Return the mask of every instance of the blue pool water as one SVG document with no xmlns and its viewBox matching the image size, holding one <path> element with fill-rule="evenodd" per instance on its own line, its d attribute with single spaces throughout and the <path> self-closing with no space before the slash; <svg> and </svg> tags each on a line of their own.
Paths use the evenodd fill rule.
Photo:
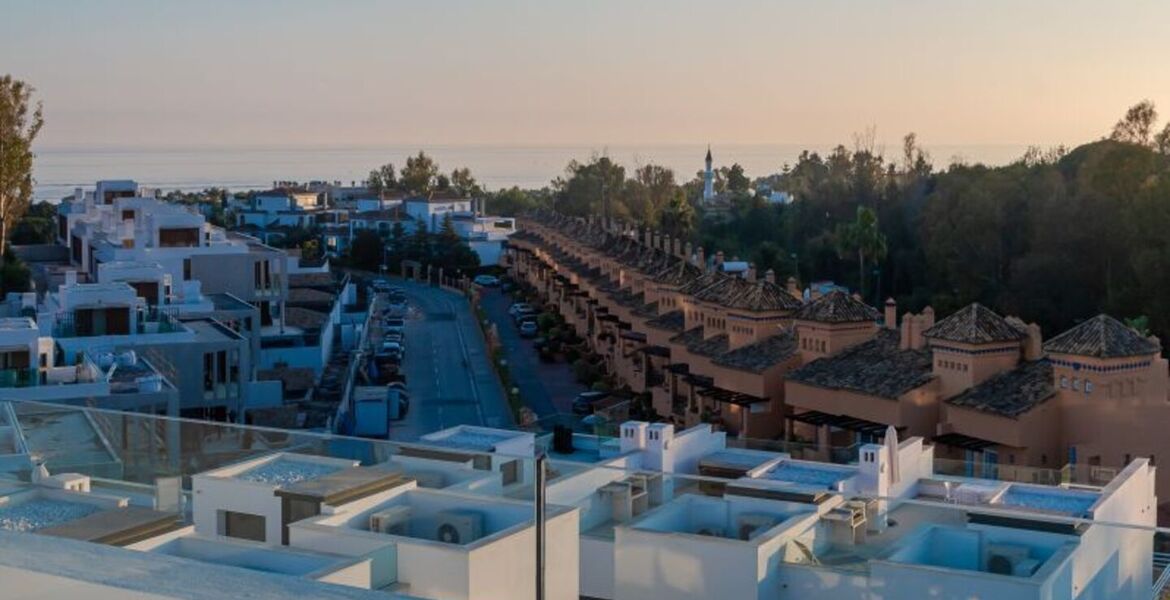
<svg viewBox="0 0 1170 600">
<path fill-rule="evenodd" d="M 766 474 L 767 479 L 825 487 L 832 485 L 851 476 L 851 472 L 842 470 L 811 467 L 787 462 L 782 462 Z"/>
<path fill-rule="evenodd" d="M 1000 504 L 1035 509 L 1072 515 L 1082 515 L 1095 503 L 1097 496 L 1092 494 L 1088 494 L 1059 490 L 1035 490 L 1012 485 L 1001 497 Z"/>
</svg>

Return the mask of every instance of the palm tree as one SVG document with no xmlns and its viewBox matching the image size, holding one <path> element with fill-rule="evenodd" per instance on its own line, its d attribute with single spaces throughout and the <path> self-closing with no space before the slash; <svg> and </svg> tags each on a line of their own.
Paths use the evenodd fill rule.
<svg viewBox="0 0 1170 600">
<path fill-rule="evenodd" d="M 836 238 L 838 254 L 842 259 L 856 253 L 859 266 L 859 291 L 861 296 L 865 298 L 865 277 L 867 261 L 879 262 L 886 257 L 887 247 L 885 236 L 879 229 L 877 215 L 872 209 L 864 206 L 858 206 L 856 220 L 847 224 L 843 223 L 838 225 L 836 232 Z"/>
</svg>

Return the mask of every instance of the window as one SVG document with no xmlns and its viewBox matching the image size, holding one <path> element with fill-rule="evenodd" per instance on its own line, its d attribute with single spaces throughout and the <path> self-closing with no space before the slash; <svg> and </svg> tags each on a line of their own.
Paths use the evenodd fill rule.
<svg viewBox="0 0 1170 600">
<path fill-rule="evenodd" d="M 1081 388 L 1081 380 L 1078 378 L 1074 378 L 1072 381 L 1072 389 L 1075 391 L 1079 391 Z"/>
<path fill-rule="evenodd" d="M 192 279 L 192 264 L 190 258 L 184 258 L 183 261 L 183 280 L 188 281 Z"/>
<path fill-rule="evenodd" d="M 1093 384 L 1091 380 L 1086 379 L 1084 386 L 1084 393 L 1088 394 L 1092 393 L 1093 389 Z"/>
<path fill-rule="evenodd" d="M 1060 380 L 1060 387 L 1063 388 L 1067 389 L 1069 386 L 1069 382 L 1067 377 L 1066 376 L 1062 376 Z"/>
<path fill-rule="evenodd" d="M 231 511 L 219 511 L 220 535 L 260 542 L 266 542 L 266 520 L 264 516 Z"/>
<path fill-rule="evenodd" d="M 501 465 L 502 484 L 506 486 L 513 484 L 519 481 L 519 473 L 520 459 L 509 461 Z"/>
</svg>

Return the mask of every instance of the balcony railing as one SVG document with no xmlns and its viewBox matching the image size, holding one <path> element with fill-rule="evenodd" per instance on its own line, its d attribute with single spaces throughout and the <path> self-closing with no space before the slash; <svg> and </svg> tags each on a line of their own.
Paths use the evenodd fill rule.
<svg viewBox="0 0 1170 600">
<path fill-rule="evenodd" d="M 0 388 L 20 388 L 35 387 L 39 385 L 40 381 L 39 370 L 34 368 L 22 368 L 18 369 L 8 369 L 0 370 Z"/>
</svg>

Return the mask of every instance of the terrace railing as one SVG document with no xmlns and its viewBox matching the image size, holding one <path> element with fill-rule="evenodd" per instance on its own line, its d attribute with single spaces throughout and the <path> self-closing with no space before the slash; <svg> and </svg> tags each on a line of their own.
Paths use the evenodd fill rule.
<svg viewBox="0 0 1170 600">
<path fill-rule="evenodd" d="M 40 377 L 39 370 L 34 368 L 23 368 L 19 369 L 8 369 L 0 370 L 0 388 L 20 388 L 35 387 L 40 384 Z"/>
</svg>

